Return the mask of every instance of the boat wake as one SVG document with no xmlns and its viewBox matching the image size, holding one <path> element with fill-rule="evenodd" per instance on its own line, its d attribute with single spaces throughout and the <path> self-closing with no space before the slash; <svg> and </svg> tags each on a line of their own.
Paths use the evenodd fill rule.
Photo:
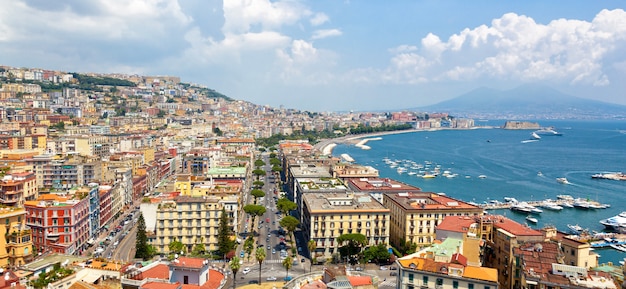
<svg viewBox="0 0 626 289">
<path fill-rule="evenodd" d="M 537 142 L 540 140 L 536 139 L 530 139 L 528 140 L 524 140 L 520 142 L 522 143 L 526 143 Z"/>
</svg>

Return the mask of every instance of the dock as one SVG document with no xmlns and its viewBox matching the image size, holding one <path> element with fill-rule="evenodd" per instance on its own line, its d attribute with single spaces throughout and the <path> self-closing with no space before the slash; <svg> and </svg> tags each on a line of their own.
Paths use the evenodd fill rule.
<svg viewBox="0 0 626 289">
<path fill-rule="evenodd" d="M 509 209 L 519 203 L 511 202 L 497 202 L 499 203 L 479 204 L 478 205 L 478 206 L 486 210 Z M 576 200 L 565 200 L 559 199 L 557 200 L 552 200 L 549 202 L 559 205 L 566 204 L 573 205 L 575 201 Z M 537 201 L 523 201 L 529 205 L 534 206 L 540 206 L 548 200 L 541 200 Z M 594 201 L 590 201 L 591 204 Z"/>
</svg>

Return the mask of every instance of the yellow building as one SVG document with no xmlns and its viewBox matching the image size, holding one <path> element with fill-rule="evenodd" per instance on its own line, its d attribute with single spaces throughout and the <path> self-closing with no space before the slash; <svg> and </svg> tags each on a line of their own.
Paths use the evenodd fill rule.
<svg viewBox="0 0 626 289">
<path fill-rule="evenodd" d="M 389 244 L 389 210 L 367 194 L 343 193 L 307 193 L 303 195 L 302 228 L 305 238 L 316 241 L 316 249 L 311 255 L 316 257 L 318 262 L 323 262 L 334 254 L 339 252 L 338 248 L 342 245 L 335 240 L 343 234 L 357 233 L 365 235 L 368 241 L 368 246 L 373 246 L 379 244 Z"/>
<path fill-rule="evenodd" d="M 26 212 L 23 208 L 14 208 L 4 207 L 0 209 L 0 236 L 4 236 L 4 238 L 0 238 L 0 267 L 5 268 L 15 268 L 32 261 L 33 257 L 32 249 L 33 249 L 31 230 L 25 226 Z"/>
<path fill-rule="evenodd" d="M 158 205 L 156 225 L 156 237 L 152 240 L 152 245 L 161 253 L 169 253 L 168 245 L 174 241 L 181 241 L 184 245 L 189 253 L 196 244 L 204 244 L 206 251 L 213 251 L 217 249 L 219 222 L 222 210 L 226 205 L 226 201 L 216 197 L 199 197 L 179 196 L 172 200 L 164 201 Z M 234 227 L 234 218 L 230 217 L 230 226 Z M 227 212 L 230 216 L 231 212 Z"/>
<path fill-rule="evenodd" d="M 483 214 L 483 209 L 479 207 L 442 195 L 426 192 L 409 192 L 405 193 L 386 193 L 383 197 L 383 205 L 390 210 L 390 242 L 397 248 L 402 248 L 408 243 L 414 244 L 420 247 L 429 246 L 435 239 L 435 229 L 443 220 L 447 216 L 470 216 Z"/>
<path fill-rule="evenodd" d="M 454 289 L 463 288 L 490 289 L 498 289 L 498 272 L 495 268 L 478 267 L 465 264 L 462 260 L 457 260 L 437 261 L 433 258 L 425 256 L 414 256 L 418 254 L 414 254 L 402 258 L 397 261 L 399 265 L 399 271 L 395 288 L 401 289 L 422 288 Z"/>
</svg>

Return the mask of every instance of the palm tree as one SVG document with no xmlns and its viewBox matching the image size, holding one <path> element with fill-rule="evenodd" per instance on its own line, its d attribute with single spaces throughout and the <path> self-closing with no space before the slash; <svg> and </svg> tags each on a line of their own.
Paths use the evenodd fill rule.
<svg viewBox="0 0 626 289">
<path fill-rule="evenodd" d="M 236 275 L 241 266 L 239 257 L 236 256 L 232 258 L 229 264 L 231 271 L 232 269 L 233 275 L 233 289 L 236 288 Z"/>
<path fill-rule="evenodd" d="M 312 269 L 312 265 L 314 260 L 314 252 L 316 249 L 316 241 L 311 239 L 311 240 L 308 241 L 307 245 L 309 252 L 311 265 L 310 263 L 310 273 Z"/>
<path fill-rule="evenodd" d="M 259 286 L 261 283 L 261 278 L 262 264 L 266 257 L 266 252 L 264 248 L 262 247 L 258 247 L 255 253 L 256 258 L 259 263 Z"/>
<path fill-rule="evenodd" d="M 289 275 L 288 274 L 289 269 L 291 269 L 293 265 L 292 257 L 288 256 L 283 260 L 282 264 L 283 266 L 286 270 L 286 279 Z"/>
</svg>

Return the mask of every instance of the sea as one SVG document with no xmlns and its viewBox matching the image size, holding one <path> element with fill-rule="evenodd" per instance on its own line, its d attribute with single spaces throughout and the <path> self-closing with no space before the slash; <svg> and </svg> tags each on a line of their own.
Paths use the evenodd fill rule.
<svg viewBox="0 0 626 289">
<path fill-rule="evenodd" d="M 599 221 L 616 215 L 626 210 L 626 181 L 591 179 L 592 174 L 607 172 L 626 172 L 626 121 L 604 120 L 528 120 L 539 123 L 541 127 L 551 127 L 561 135 L 542 135 L 539 140 L 531 141 L 531 133 L 535 130 L 506 130 L 499 128 L 505 124 L 504 120 L 476 121 L 477 129 L 422 131 L 385 135 L 378 140 L 372 140 L 365 143 L 371 149 L 362 149 L 350 144 L 338 144 L 333 150 L 332 155 L 348 154 L 359 164 L 372 166 L 378 170 L 380 177 L 388 177 L 410 185 L 416 186 L 427 192 L 443 193 L 453 198 L 475 203 L 504 202 L 504 197 L 511 197 L 521 201 L 535 201 L 549 199 L 557 200 L 557 195 L 570 195 L 575 198 L 583 198 L 611 205 L 605 209 L 586 210 L 571 208 L 555 211 L 544 209 L 542 213 L 536 216 L 538 223 L 528 225 L 538 229 L 548 225 L 556 226 L 560 231 L 568 232 L 568 224 L 576 224 L 593 232 L 602 232 L 604 228 Z M 447 171 L 457 177 L 449 178 L 440 176 L 428 179 L 408 174 L 412 169 L 400 174 L 384 162 L 385 158 L 402 162 L 412 162 L 433 168 L 440 166 L 440 172 Z M 600 256 L 600 263 L 612 262 L 616 264 L 626 258 L 626 253 L 608 248 L 595 249 Z M 489 210 L 489 214 L 499 214 L 525 224 L 526 215 L 507 210 Z M 556 178 L 566 178 L 570 184 L 557 183 Z"/>
</svg>

